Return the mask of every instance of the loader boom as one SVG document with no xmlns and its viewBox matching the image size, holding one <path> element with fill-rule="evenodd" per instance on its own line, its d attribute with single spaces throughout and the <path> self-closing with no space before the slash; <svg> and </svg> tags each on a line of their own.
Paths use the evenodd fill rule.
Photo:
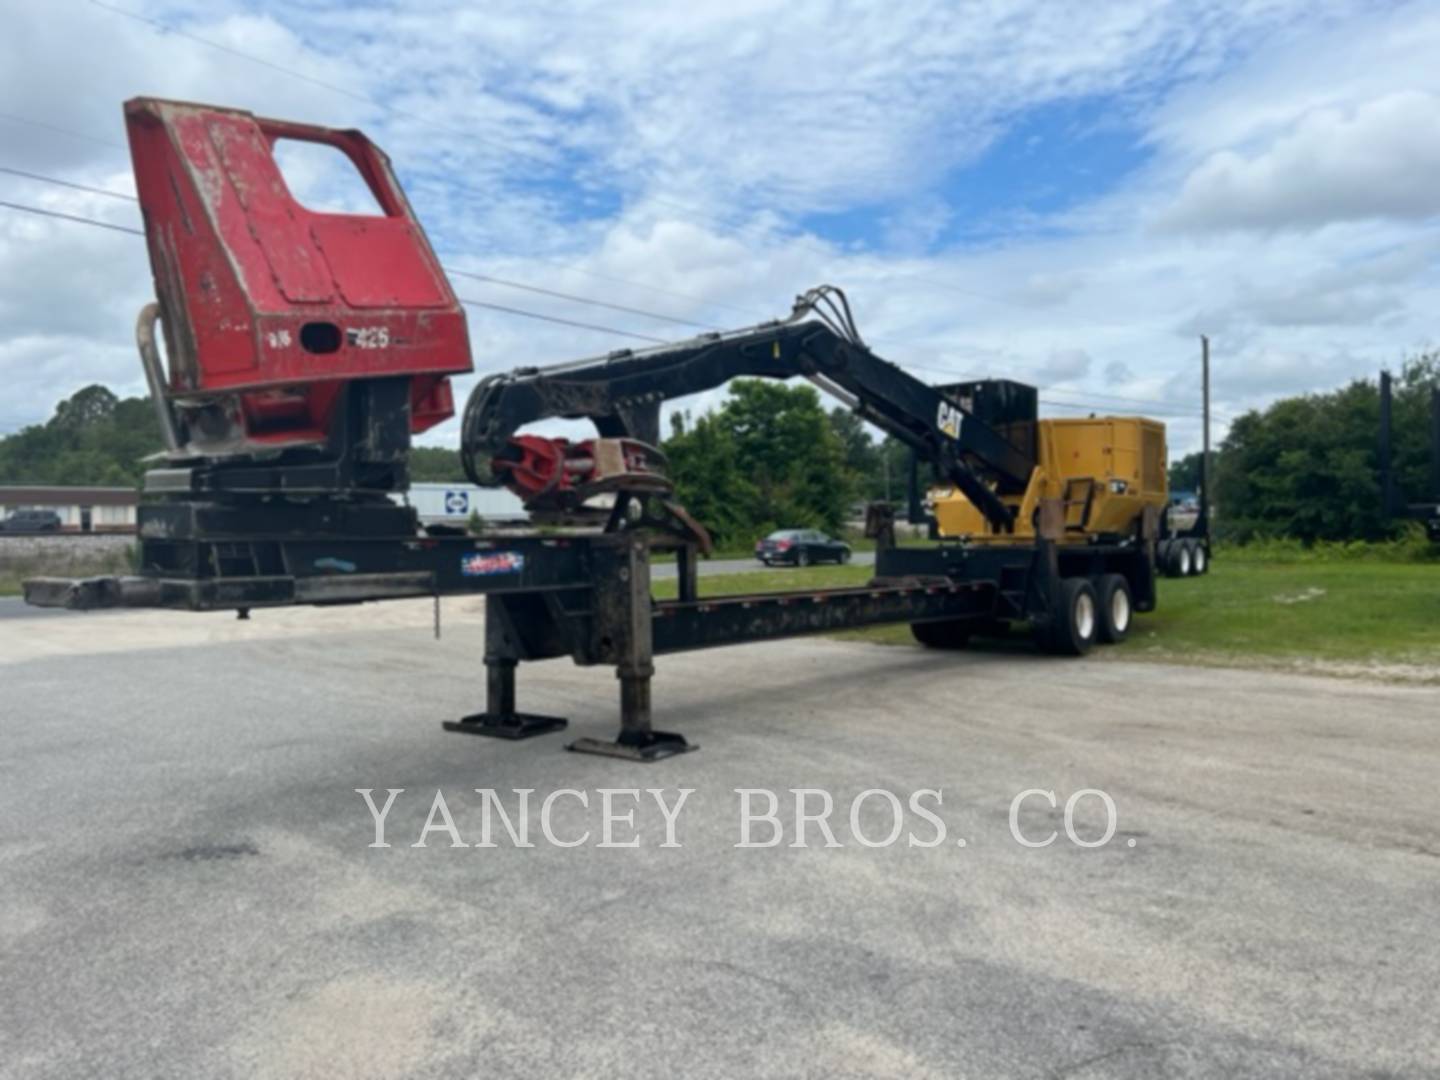
<svg viewBox="0 0 1440 1080">
<path fill-rule="evenodd" d="M 590 418 L 602 437 L 624 437 L 658 445 L 662 402 L 705 391 L 742 376 L 783 379 L 805 377 L 852 408 L 861 417 L 912 449 L 981 509 L 997 532 L 1011 532 L 1014 513 L 996 494 L 1024 490 L 1035 464 L 1027 455 L 940 390 L 921 381 L 867 348 L 853 327 L 843 291 L 823 285 L 799 297 L 789 318 L 726 333 L 705 335 L 678 344 L 639 351 L 624 350 L 589 360 L 490 376 L 477 385 L 464 412 L 462 452 L 467 473 L 478 485 L 497 485 L 488 465 L 522 426 L 548 418 Z"/>
</svg>

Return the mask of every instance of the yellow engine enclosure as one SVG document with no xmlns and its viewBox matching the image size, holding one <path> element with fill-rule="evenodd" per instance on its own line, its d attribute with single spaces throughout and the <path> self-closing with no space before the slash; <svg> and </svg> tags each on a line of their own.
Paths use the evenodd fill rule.
<svg viewBox="0 0 1440 1080">
<path fill-rule="evenodd" d="M 1010 541 L 1035 537 L 1040 499 L 1061 498 L 1064 507 L 1065 541 L 1083 543 L 1097 536 L 1134 534 L 1146 505 L 1162 511 L 1168 501 L 1165 428 L 1160 422 L 1138 417 L 1047 418 L 1036 422 L 1037 465 L 1023 494 L 1001 498 L 1016 510 L 1014 532 L 997 533 L 983 515 L 962 493 L 952 488 L 934 488 L 929 494 L 941 536 Z"/>
</svg>

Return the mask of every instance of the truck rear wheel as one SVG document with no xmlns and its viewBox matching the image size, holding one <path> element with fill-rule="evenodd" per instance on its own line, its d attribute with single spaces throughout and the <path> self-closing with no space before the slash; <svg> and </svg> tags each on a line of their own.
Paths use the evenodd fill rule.
<svg viewBox="0 0 1440 1080">
<path fill-rule="evenodd" d="M 1121 642 L 1127 637 L 1133 618 L 1134 606 L 1128 581 L 1122 574 L 1106 574 L 1099 578 L 1096 589 L 1098 617 L 1097 638 L 1101 643 L 1112 644 Z"/>
<path fill-rule="evenodd" d="M 1191 547 L 1187 542 L 1177 541 L 1172 547 L 1170 561 L 1170 576 L 1179 577 L 1191 576 L 1193 572 L 1193 556 Z"/>
<path fill-rule="evenodd" d="M 1202 575 L 1208 572 L 1208 553 L 1203 543 L 1199 542 L 1194 542 L 1192 547 L 1191 556 L 1192 573 L 1197 576 Z"/>
<path fill-rule="evenodd" d="M 1096 639 L 1099 625 L 1099 610 L 1096 589 L 1087 578 L 1073 577 L 1061 580 L 1059 609 L 1053 613 L 1051 621 L 1041 644 L 1050 652 L 1059 655 L 1081 656 L 1089 652 Z"/>
<path fill-rule="evenodd" d="M 941 621 L 911 624 L 912 634 L 917 642 L 929 648 L 954 649 L 964 648 L 968 644 L 973 628 L 972 623 L 966 620 L 945 620 Z"/>
</svg>

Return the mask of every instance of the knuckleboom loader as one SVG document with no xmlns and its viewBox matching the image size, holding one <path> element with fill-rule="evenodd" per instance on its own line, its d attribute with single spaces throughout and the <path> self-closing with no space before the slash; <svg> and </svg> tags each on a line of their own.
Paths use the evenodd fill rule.
<svg viewBox="0 0 1440 1080">
<path fill-rule="evenodd" d="M 131 576 L 27 581 L 29 603 L 73 608 L 156 607 L 212 611 L 463 594 L 486 595 L 485 710 L 444 724 L 447 729 L 514 740 L 563 728 L 567 720 L 517 710 L 515 673 L 520 662 L 559 656 L 617 671 L 621 728 L 615 740 L 577 739 L 569 749 L 648 761 L 695 748 L 682 735 L 653 728 L 650 685 L 657 654 L 884 623 L 908 623 L 926 646 L 961 647 L 970 636 L 1025 622 L 1048 651 L 1074 655 L 1127 634 L 1133 614 L 1156 606 L 1155 540 L 1165 502 L 1164 427 L 1144 419 L 1039 420 L 1034 388 L 1001 379 L 933 387 L 879 356 L 862 340 L 843 292 L 825 285 L 803 294 L 784 318 L 738 330 L 542 368 L 525 366 L 480 379 L 462 412 L 461 458 L 475 483 L 507 487 L 523 498 L 533 526 L 474 535 L 421 525 L 413 510 L 391 498 L 406 489 L 409 440 L 453 414 L 452 377 L 473 370 L 463 313 L 382 152 L 359 133 L 276 121 L 211 106 L 136 98 L 125 112 L 157 297 L 142 313 L 136 337 L 166 446 L 146 479 L 138 520 L 140 569 Z M 858 587 L 702 597 L 695 566 L 711 545 L 705 529 L 677 502 L 659 443 L 662 404 L 742 377 L 805 378 L 908 447 L 932 476 L 933 542 L 878 548 L 874 579 Z M 294 200 L 273 157 L 277 141 L 321 142 L 344 153 L 375 197 L 378 214 L 315 213 Z M 650 593 L 654 551 L 674 551 L 679 569 L 678 598 L 658 601 Z M 549 417 L 590 420 L 595 437 L 571 441 L 523 430 Z"/>
</svg>

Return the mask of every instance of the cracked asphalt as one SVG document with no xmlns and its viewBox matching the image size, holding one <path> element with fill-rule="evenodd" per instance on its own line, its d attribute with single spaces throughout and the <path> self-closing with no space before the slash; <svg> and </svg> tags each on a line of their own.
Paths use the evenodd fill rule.
<svg viewBox="0 0 1440 1080">
<path fill-rule="evenodd" d="M 1440 1077 L 1440 694 L 1433 688 L 1112 661 L 1059 661 L 1018 651 L 947 654 L 828 640 L 798 640 L 659 658 L 657 721 L 698 741 L 701 751 L 649 766 L 564 753 L 567 738 L 611 735 L 617 692 L 612 673 L 556 661 L 520 669 L 520 707 L 571 718 L 570 732 L 514 744 L 442 732 L 439 721 L 477 710 L 482 694 L 480 602 L 448 602 L 438 643 L 425 602 L 227 617 L 144 612 L 0 622 L 0 1078 L 412 1077 Z M 691 789 L 670 848 L 655 797 L 640 791 L 632 824 L 612 823 L 636 848 L 602 848 L 601 789 Z M 439 791 L 463 844 L 483 838 L 482 787 L 518 816 L 516 789 L 533 789 L 528 848 L 516 847 L 495 819 L 491 847 L 457 847 L 433 805 Z M 1114 836 L 1085 849 L 1065 837 L 1065 801 L 1091 787 L 1115 802 Z M 827 788 L 837 803 L 829 822 L 839 847 L 796 847 L 792 788 Z M 740 787 L 778 792 L 782 845 L 740 849 Z M 376 825 L 357 789 L 401 789 L 384 823 L 388 848 L 372 848 Z M 1093 844 L 1110 825 L 1100 797 L 1075 803 L 1075 835 Z M 884 796 L 850 805 L 867 788 L 895 792 L 902 809 L 900 842 L 870 849 L 892 824 Z M 920 789 L 939 789 L 945 840 L 908 802 Z M 565 849 L 541 835 L 539 801 L 565 788 L 586 794 L 553 797 L 546 823 Z"/>
</svg>

